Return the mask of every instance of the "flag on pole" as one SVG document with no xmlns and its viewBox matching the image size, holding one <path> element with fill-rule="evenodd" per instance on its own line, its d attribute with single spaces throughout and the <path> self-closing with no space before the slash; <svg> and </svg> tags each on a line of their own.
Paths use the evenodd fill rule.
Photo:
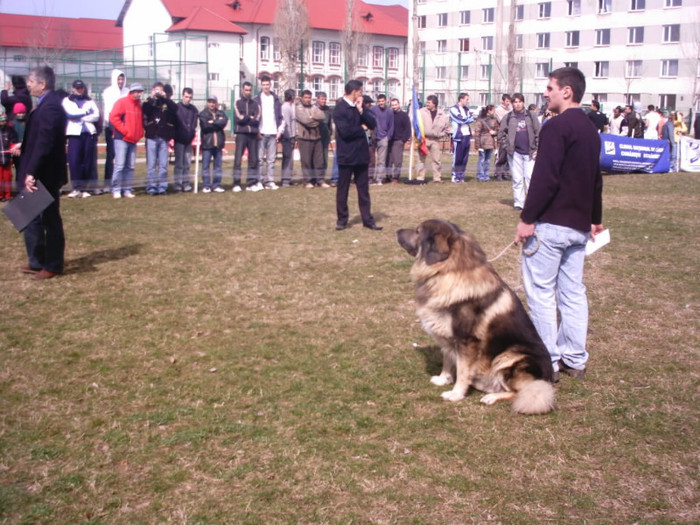
<svg viewBox="0 0 700 525">
<path fill-rule="evenodd" d="M 419 149 L 424 156 L 428 154 L 425 140 L 424 127 L 419 109 L 419 105 L 416 87 L 413 85 L 412 114 L 413 126 L 416 139 L 420 144 Z"/>
</svg>

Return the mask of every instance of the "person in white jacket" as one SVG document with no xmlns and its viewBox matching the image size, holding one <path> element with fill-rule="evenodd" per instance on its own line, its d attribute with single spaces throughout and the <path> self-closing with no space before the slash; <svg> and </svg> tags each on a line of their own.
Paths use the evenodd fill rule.
<svg viewBox="0 0 700 525">
<path fill-rule="evenodd" d="M 67 157 L 73 190 L 68 196 L 73 198 L 80 197 L 89 197 L 88 188 L 91 176 L 94 171 L 93 164 L 96 159 L 95 153 L 96 143 L 96 130 L 95 123 L 99 121 L 100 116 L 99 109 L 96 104 L 87 94 L 87 89 L 82 80 L 75 80 L 72 85 L 72 94 L 63 99 L 62 105 L 67 116 L 66 135 L 68 140 Z"/>
<path fill-rule="evenodd" d="M 120 98 L 129 94 L 129 90 L 126 84 L 126 77 L 123 71 L 118 69 L 114 69 L 111 74 L 111 84 L 102 92 L 103 110 L 102 114 L 104 126 L 104 133 L 106 145 L 106 153 L 104 177 L 104 181 L 105 191 L 111 191 L 111 183 L 114 166 L 115 151 L 114 146 L 114 129 L 109 120 L 109 115 L 116 101 Z"/>
</svg>

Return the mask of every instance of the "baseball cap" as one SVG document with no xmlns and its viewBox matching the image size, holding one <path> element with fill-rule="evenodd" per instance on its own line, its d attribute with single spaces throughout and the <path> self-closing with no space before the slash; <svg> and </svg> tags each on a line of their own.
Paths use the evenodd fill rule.
<svg viewBox="0 0 700 525">
<path fill-rule="evenodd" d="M 83 81 L 78 79 L 73 82 L 72 87 L 76 89 L 81 89 L 86 87 Z"/>
<path fill-rule="evenodd" d="M 368 95 L 363 95 L 363 103 L 365 104 L 369 103 L 373 103 L 375 101 Z"/>
<path fill-rule="evenodd" d="M 216 96 L 212 95 L 207 98 L 207 101 L 213 101 L 218 103 L 218 98 Z"/>
<path fill-rule="evenodd" d="M 144 91 L 144 89 L 141 83 L 132 83 L 130 86 L 129 90 L 130 92 L 139 91 Z"/>
<path fill-rule="evenodd" d="M 23 103 L 19 102 L 18 102 L 14 104 L 12 112 L 14 114 L 22 113 L 26 113 L 27 111 L 26 107 Z"/>
</svg>

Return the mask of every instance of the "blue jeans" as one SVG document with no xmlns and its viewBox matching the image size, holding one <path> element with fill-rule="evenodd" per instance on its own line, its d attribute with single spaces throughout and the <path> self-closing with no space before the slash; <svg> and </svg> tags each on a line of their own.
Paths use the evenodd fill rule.
<svg viewBox="0 0 700 525">
<path fill-rule="evenodd" d="M 277 152 L 277 146 L 276 135 L 263 135 L 261 140 L 259 141 L 258 160 L 259 167 L 258 176 L 258 180 L 266 184 L 274 182 L 274 168 Z"/>
<path fill-rule="evenodd" d="M 174 177 L 174 183 L 175 191 L 182 191 L 191 184 L 190 177 L 190 170 L 192 155 L 192 148 L 191 144 L 184 144 L 175 142 L 174 147 L 175 156 Z"/>
<path fill-rule="evenodd" d="M 558 371 L 558 363 L 560 359 L 570 368 L 583 369 L 587 361 L 586 341 L 588 324 L 588 303 L 583 278 L 585 247 L 591 233 L 546 223 L 537 223 L 535 229 L 539 242 L 539 247 L 533 255 L 523 255 L 522 266 L 524 285 L 531 318 L 551 357 L 555 371 Z M 533 236 L 528 239 L 524 246 L 524 252 L 535 249 L 538 240 Z M 557 324 L 557 310 L 562 320 Z"/>
<path fill-rule="evenodd" d="M 483 150 L 479 150 L 478 154 L 477 173 L 477 180 L 489 180 L 490 161 L 493 150 L 491 149 L 485 149 Z"/>
<path fill-rule="evenodd" d="M 221 186 L 222 178 L 222 150 L 217 148 L 213 149 L 204 149 L 202 153 L 202 179 L 204 188 L 215 189 Z M 210 170 L 210 164 L 213 159 L 213 186 L 212 184 Z"/>
<path fill-rule="evenodd" d="M 111 189 L 112 193 L 131 193 L 133 189 L 133 184 L 135 161 L 137 144 L 124 141 L 120 139 L 114 139 L 115 154 L 113 175 L 111 183 Z"/>
<path fill-rule="evenodd" d="M 146 139 L 147 161 L 147 185 L 146 190 L 148 194 L 162 194 L 166 193 L 168 184 L 167 178 L 168 160 L 168 142 L 162 138 L 158 137 L 153 139 Z"/>
</svg>

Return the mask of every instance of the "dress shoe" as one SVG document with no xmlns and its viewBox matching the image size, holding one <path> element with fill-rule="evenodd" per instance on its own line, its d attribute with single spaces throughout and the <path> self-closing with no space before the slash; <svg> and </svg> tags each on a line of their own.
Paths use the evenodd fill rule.
<svg viewBox="0 0 700 525">
<path fill-rule="evenodd" d="M 40 272 L 42 268 L 34 268 L 28 265 L 27 265 L 20 267 L 20 271 L 27 274 L 36 274 Z"/>
<path fill-rule="evenodd" d="M 375 224 L 365 224 L 364 227 L 369 229 L 372 230 L 378 231 L 383 230 L 383 227 Z"/>
<path fill-rule="evenodd" d="M 580 369 L 575 369 L 568 366 L 561 360 L 559 362 L 559 367 L 562 372 L 574 379 L 583 380 L 585 377 L 586 372 L 586 368 Z"/>
<path fill-rule="evenodd" d="M 335 229 L 339 231 L 346 229 L 348 227 L 346 223 L 343 223 L 340 222 L 336 223 Z"/>
<path fill-rule="evenodd" d="M 38 280 L 42 280 L 49 279 L 56 277 L 58 274 L 47 270 L 42 269 L 37 273 L 35 274 L 34 279 Z"/>
</svg>

